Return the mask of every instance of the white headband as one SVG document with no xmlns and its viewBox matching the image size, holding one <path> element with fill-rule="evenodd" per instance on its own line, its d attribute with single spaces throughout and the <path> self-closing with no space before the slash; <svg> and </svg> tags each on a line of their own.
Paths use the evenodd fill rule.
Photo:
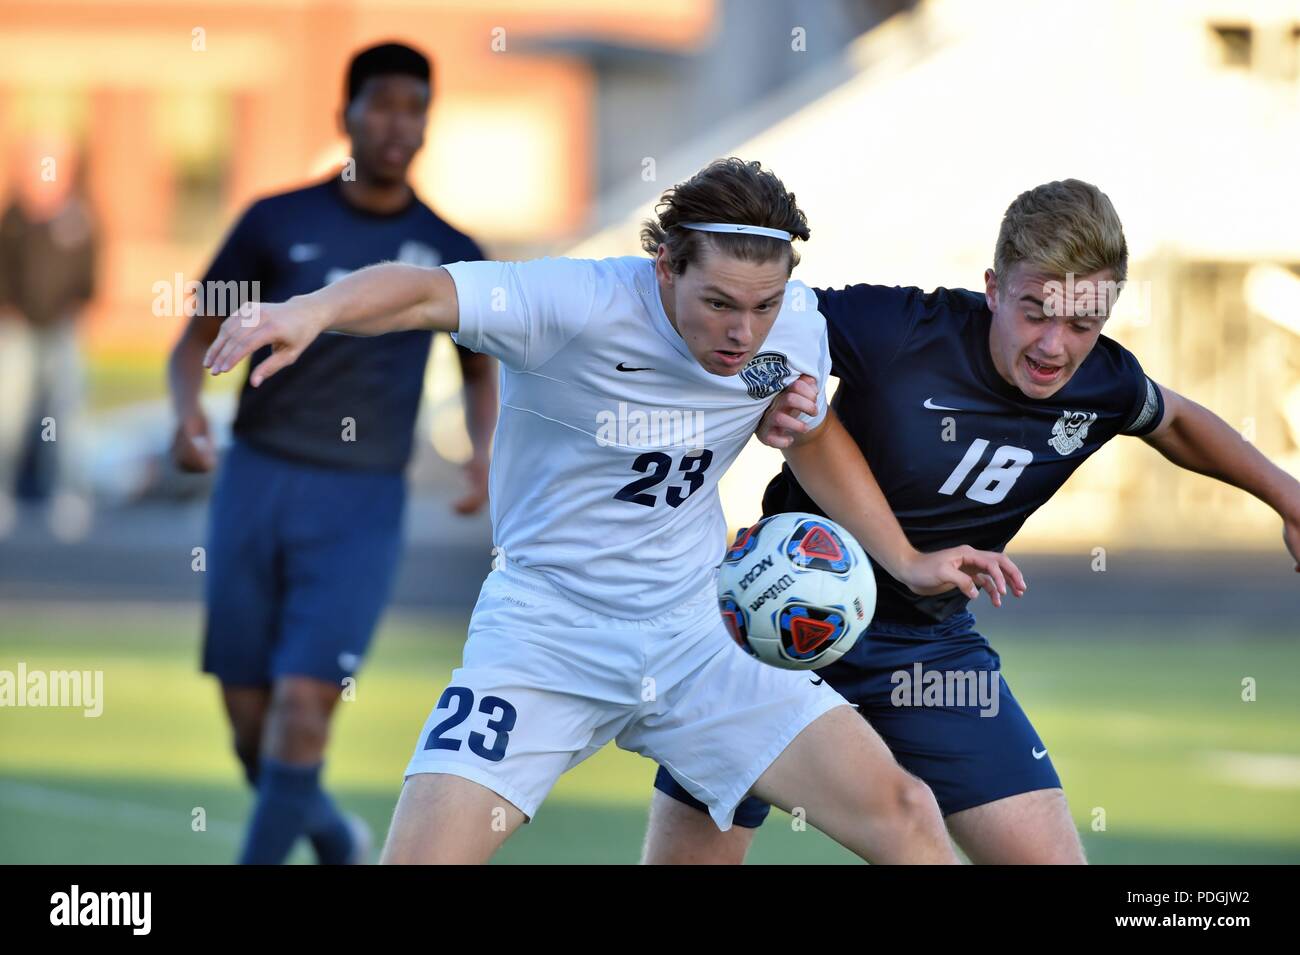
<svg viewBox="0 0 1300 955">
<path fill-rule="evenodd" d="M 789 232 L 773 228 L 757 226 L 727 223 L 713 223 L 691 222 L 689 223 L 680 223 L 681 227 L 699 231 L 722 233 L 735 233 L 759 235 L 791 242 L 793 235 Z"/>
</svg>

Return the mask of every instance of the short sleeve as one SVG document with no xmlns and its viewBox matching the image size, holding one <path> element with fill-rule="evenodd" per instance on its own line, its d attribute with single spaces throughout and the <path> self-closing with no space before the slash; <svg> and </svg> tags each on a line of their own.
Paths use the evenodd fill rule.
<svg viewBox="0 0 1300 955">
<path fill-rule="evenodd" d="M 204 276 L 203 283 L 205 289 L 216 283 L 227 283 L 235 293 L 229 296 L 204 296 L 227 306 L 227 310 L 233 312 L 242 304 L 240 296 L 248 283 L 269 281 L 262 238 L 264 205 L 259 202 L 250 207 L 237 222 L 222 244 Z M 224 319 L 224 314 L 210 316 Z"/>
<path fill-rule="evenodd" d="M 1126 389 L 1131 396 L 1131 406 L 1121 433 L 1132 436 L 1141 437 L 1148 435 L 1158 427 L 1164 416 L 1164 403 L 1161 391 L 1157 384 L 1145 374 L 1136 356 L 1125 349 L 1121 349 L 1124 372 L 1123 379 Z"/>
<path fill-rule="evenodd" d="M 481 247 L 469 236 L 462 236 L 458 253 L 455 261 L 474 262 L 483 261 L 486 257 Z M 453 340 L 454 348 L 463 356 L 471 354 L 471 350 Z"/>
<path fill-rule="evenodd" d="M 596 292 L 596 265 L 589 260 L 548 258 L 522 262 L 459 262 L 445 266 L 456 284 L 460 329 L 452 335 L 454 341 L 470 350 L 491 354 L 516 371 L 528 371 L 541 366 L 584 330 L 591 315 Z"/>
<path fill-rule="evenodd" d="M 839 289 L 815 289 L 819 308 L 827 323 L 833 374 L 851 385 L 862 383 L 884 370 L 898 354 L 924 310 L 923 295 L 919 289 L 860 284 Z"/>
</svg>

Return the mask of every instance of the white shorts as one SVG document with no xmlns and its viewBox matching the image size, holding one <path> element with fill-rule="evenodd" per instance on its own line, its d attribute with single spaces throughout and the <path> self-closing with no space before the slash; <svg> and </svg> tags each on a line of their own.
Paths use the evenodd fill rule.
<svg viewBox="0 0 1300 955">
<path fill-rule="evenodd" d="M 472 780 L 496 792 L 531 819 L 559 776 L 611 741 L 663 764 L 690 793 L 706 805 L 721 830 L 729 829 L 735 808 L 755 782 L 800 731 L 825 712 L 848 701 L 809 672 L 779 670 L 756 661 L 735 644 L 722 624 L 712 586 L 670 614 L 640 621 L 604 616 L 573 603 L 540 575 L 509 564 L 486 578 L 472 617 L 463 660 L 424 726 L 405 774 L 446 773 Z"/>
</svg>

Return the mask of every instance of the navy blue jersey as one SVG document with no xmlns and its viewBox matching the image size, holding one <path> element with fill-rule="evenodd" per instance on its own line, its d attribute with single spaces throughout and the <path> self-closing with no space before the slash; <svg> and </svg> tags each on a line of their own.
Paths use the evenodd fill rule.
<svg viewBox="0 0 1300 955">
<path fill-rule="evenodd" d="M 374 471 L 400 471 L 408 461 L 432 332 L 409 331 L 372 337 L 323 334 L 293 363 L 253 389 L 245 378 L 233 431 L 249 444 L 264 451 L 309 464 Z M 394 260 L 425 266 L 483 258 L 475 242 L 446 223 L 418 198 L 396 214 L 376 214 L 358 208 L 345 200 L 338 177 L 322 183 L 262 199 L 251 206 L 235 226 L 205 276 L 204 287 L 216 282 L 260 282 L 259 300 L 277 303 L 318 289 L 352 271 L 383 261 Z M 251 355 L 250 370 L 270 354 L 269 346 Z"/>
<path fill-rule="evenodd" d="M 1032 513 L 1049 499 L 1084 460 L 1117 434 L 1145 435 L 1158 426 L 1164 411 L 1159 389 L 1148 379 L 1134 355 L 1104 335 L 1064 387 L 1048 400 L 1031 399 L 998 375 L 989 348 L 991 315 L 982 293 L 859 285 L 839 290 L 815 290 L 829 329 L 833 373 L 841 383 L 832 405 L 864 455 L 910 542 L 922 552 L 963 545 L 1000 552 Z M 967 599 L 958 591 L 921 598 L 877 567 L 877 619 L 915 625 L 942 620 L 965 609 Z M 785 466 L 766 491 L 763 512 L 820 511 Z"/>
</svg>

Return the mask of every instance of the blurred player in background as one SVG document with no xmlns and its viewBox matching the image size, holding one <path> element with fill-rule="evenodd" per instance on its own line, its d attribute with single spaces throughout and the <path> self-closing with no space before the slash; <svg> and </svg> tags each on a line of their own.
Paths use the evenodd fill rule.
<svg viewBox="0 0 1300 955">
<path fill-rule="evenodd" d="M 755 163 L 721 159 L 666 193 L 641 235 L 646 255 L 599 260 L 547 259 L 515 263 L 455 263 L 439 270 L 377 265 L 303 298 L 230 317 L 204 360 L 216 375 L 269 343 L 274 349 L 249 380 L 266 388 L 326 331 L 378 335 L 417 327 L 451 331 L 462 344 L 502 360 L 502 410 L 491 477 L 494 539 L 503 556 L 479 593 L 463 658 L 418 738 L 383 856 L 390 862 L 484 862 L 541 804 L 558 777 L 610 742 L 673 766 L 722 827 L 751 786 L 782 806 L 806 806 L 809 822 L 874 861 L 956 862 L 929 789 L 901 770 L 874 732 L 823 681 L 758 663 L 729 640 L 717 609 L 717 568 L 726 540 L 717 482 L 751 437 L 773 395 L 803 372 L 824 381 L 831 365 L 825 327 L 810 290 L 789 276 L 798 259 L 791 242 L 810 235 L 804 215 L 779 179 Z M 821 399 L 809 427 L 784 453 L 801 479 L 875 559 L 917 592 L 976 591 L 973 575 L 987 574 L 990 595 L 1023 591 L 1023 580 L 1010 560 L 966 547 L 922 554 L 908 545 L 857 448 Z M 612 428 L 609 420 L 630 410 L 653 420 L 691 421 L 691 429 Z"/>
<path fill-rule="evenodd" d="M 233 428 L 234 442 L 216 480 L 211 507 L 205 599 L 207 606 L 203 668 L 219 678 L 238 756 L 258 796 L 239 861 L 246 863 L 281 863 L 300 835 L 307 834 L 321 863 L 364 861 L 369 839 L 358 818 L 342 815 L 319 784 L 330 722 L 344 679 L 356 672 L 386 603 L 398 564 L 408 462 L 432 333 L 425 329 L 379 338 L 328 336 L 317 341 L 295 366 L 263 388 L 243 387 Z M 475 242 L 443 221 L 414 192 L 407 178 L 411 162 L 423 143 L 433 88 L 429 60 L 411 47 L 386 43 L 357 53 L 349 68 L 341 124 L 350 140 L 354 168 L 309 187 L 261 199 L 242 216 L 209 268 L 202 285 L 259 282 L 260 296 L 243 287 L 242 297 L 280 301 L 307 294 L 365 266 L 390 259 L 427 266 L 483 258 Z M 200 399 L 203 354 L 217 335 L 225 314 L 203 314 L 201 305 L 172 352 L 170 390 L 178 421 L 173 452 L 181 469 L 206 472 L 217 464 Z M 491 359 L 458 348 L 473 456 L 466 470 L 470 488 L 454 505 L 459 513 L 476 512 L 486 500 L 489 448 L 496 415 L 495 371 Z"/>
<path fill-rule="evenodd" d="M 1068 180 L 1039 186 L 1019 196 L 1006 211 L 983 292 L 862 285 L 815 292 L 829 329 L 833 373 L 841 382 L 832 404 L 867 459 L 911 543 L 918 548 L 969 546 L 1001 551 L 1032 513 L 1048 501 L 1083 461 L 1118 434 L 1140 437 L 1175 464 L 1247 490 L 1282 515 L 1284 542 L 1300 570 L 1300 485 L 1214 413 L 1147 378 L 1134 354 L 1100 333 L 1127 272 L 1128 252 L 1120 221 L 1109 199 L 1092 184 Z M 897 696 L 900 672 L 980 673 L 998 673 L 1000 658 L 978 631 L 961 592 L 920 598 L 876 564 L 879 600 L 870 631 L 841 659 L 818 672 L 866 716 L 904 767 L 931 785 L 956 843 L 977 863 L 1082 863 L 1083 851 L 1048 750 L 1003 679 L 997 706 L 916 704 L 912 694 Z M 694 798 L 662 768 L 657 777 L 645 858 L 652 862 L 741 862 L 769 807 L 753 797 L 736 810 L 737 827 L 721 833 Z M 766 443 L 783 448 L 806 427 L 797 416 L 818 406 L 815 383 L 805 378 L 775 400 L 758 433 Z M 764 494 L 764 513 L 821 510 L 786 465 Z"/>
<path fill-rule="evenodd" d="M 84 394 L 83 364 L 78 338 L 79 321 L 95 289 L 95 227 L 84 191 L 84 166 L 74 145 L 64 137 L 48 136 L 28 141 L 18 164 L 14 199 L 0 218 L 0 539 L 7 535 L 15 522 L 14 488 L 27 452 L 36 447 L 39 482 L 50 494 L 49 526 L 57 538 L 70 542 L 83 538 L 90 528 L 92 506 L 82 453 L 84 449 L 80 425 Z M 32 441 L 39 428 L 41 443 Z M 41 422 L 48 416 L 52 429 Z"/>
</svg>

